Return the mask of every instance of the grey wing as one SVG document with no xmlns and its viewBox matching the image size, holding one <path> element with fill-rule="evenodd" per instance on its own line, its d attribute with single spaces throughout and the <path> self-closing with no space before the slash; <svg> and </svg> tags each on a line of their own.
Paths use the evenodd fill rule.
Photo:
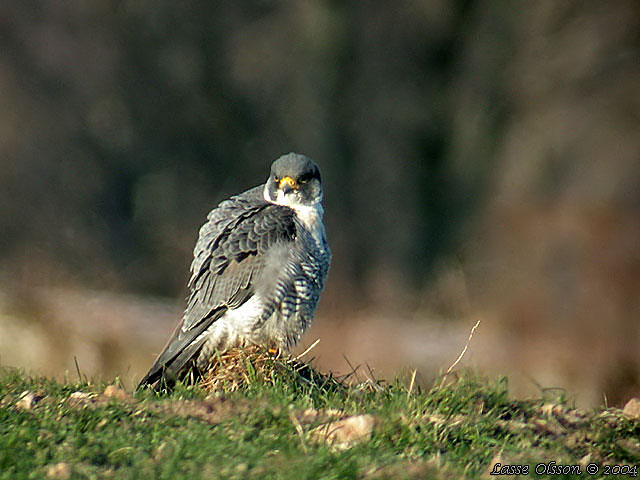
<svg viewBox="0 0 640 480">
<path fill-rule="evenodd" d="M 179 376 L 183 370 L 198 353 L 204 341 L 203 333 L 228 310 L 239 307 L 254 294 L 256 286 L 255 282 L 264 269 L 264 257 L 275 245 L 295 241 L 296 229 L 293 209 L 270 204 L 260 199 L 255 199 L 251 190 L 221 204 L 209 214 L 208 221 L 201 229 L 199 239 L 196 245 L 189 284 L 190 292 L 182 321 L 140 385 L 155 384 L 164 374 L 169 378 Z"/>
</svg>

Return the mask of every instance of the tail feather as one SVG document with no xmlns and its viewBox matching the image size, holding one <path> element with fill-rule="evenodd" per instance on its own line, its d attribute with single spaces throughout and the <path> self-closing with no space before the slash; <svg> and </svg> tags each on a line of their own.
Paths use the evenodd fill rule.
<svg viewBox="0 0 640 480">
<path fill-rule="evenodd" d="M 201 335 L 211 324 L 204 322 L 196 328 L 183 333 L 177 328 L 167 345 L 158 357 L 148 372 L 142 379 L 137 388 L 140 389 L 150 386 L 157 390 L 164 388 L 170 388 L 175 382 L 183 377 L 187 373 L 197 357 L 205 340 Z"/>
</svg>

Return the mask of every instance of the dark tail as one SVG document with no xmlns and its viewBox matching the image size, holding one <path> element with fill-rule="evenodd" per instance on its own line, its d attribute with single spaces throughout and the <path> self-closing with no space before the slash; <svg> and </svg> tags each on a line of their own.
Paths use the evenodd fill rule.
<svg viewBox="0 0 640 480">
<path fill-rule="evenodd" d="M 194 372 L 195 361 L 204 343 L 205 338 L 198 338 L 208 325 L 206 324 L 198 328 L 187 332 L 181 335 L 178 328 L 165 348 L 158 357 L 148 372 L 142 379 L 137 388 L 140 389 L 147 387 L 151 387 L 156 391 L 171 390 L 177 381 L 183 379 Z"/>
</svg>

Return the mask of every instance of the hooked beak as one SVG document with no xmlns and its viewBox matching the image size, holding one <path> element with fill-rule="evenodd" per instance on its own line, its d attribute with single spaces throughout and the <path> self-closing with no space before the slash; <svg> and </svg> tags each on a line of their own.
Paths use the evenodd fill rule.
<svg viewBox="0 0 640 480">
<path fill-rule="evenodd" d="M 288 176 L 285 176 L 280 180 L 279 185 L 279 189 L 281 189 L 285 195 L 286 194 L 287 194 L 294 190 L 298 189 L 298 186 L 295 180 Z"/>
</svg>

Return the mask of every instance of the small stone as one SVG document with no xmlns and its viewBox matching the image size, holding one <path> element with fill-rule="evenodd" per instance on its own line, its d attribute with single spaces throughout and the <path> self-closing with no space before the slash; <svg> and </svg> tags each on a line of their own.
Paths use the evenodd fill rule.
<svg viewBox="0 0 640 480">
<path fill-rule="evenodd" d="M 312 437 L 319 441 L 324 441 L 330 445 L 338 449 L 347 449 L 360 442 L 370 439 L 372 435 L 373 429 L 376 423 L 376 419 L 372 415 L 366 414 L 348 417 L 339 421 L 327 423 L 316 428 L 311 431 Z"/>
<path fill-rule="evenodd" d="M 48 478 L 53 479 L 66 480 L 71 477 L 71 469 L 68 463 L 61 462 L 53 465 L 48 466 L 46 469 L 46 474 Z"/>
<path fill-rule="evenodd" d="M 549 416 L 552 414 L 554 406 L 554 404 L 550 403 L 545 403 L 541 408 L 542 413 L 545 415 Z"/>
<path fill-rule="evenodd" d="M 640 399 L 634 397 L 629 400 L 626 404 L 623 409 L 623 413 L 631 418 L 640 419 Z"/>
<path fill-rule="evenodd" d="M 551 416 L 560 417 L 567 413 L 567 408 L 560 404 L 546 403 L 541 407 L 541 411 L 543 415 L 547 416 Z"/>
<path fill-rule="evenodd" d="M 23 410 L 30 410 L 44 397 L 42 396 L 30 391 L 24 391 L 20 396 L 19 400 L 16 404 L 16 407 Z"/>
<path fill-rule="evenodd" d="M 78 391 L 71 393 L 68 398 L 72 400 L 82 400 L 89 399 L 91 395 L 85 392 Z"/>
<path fill-rule="evenodd" d="M 89 405 L 93 402 L 93 395 L 85 392 L 78 391 L 71 393 L 67 399 L 67 401 L 70 407 L 81 407 Z"/>
<path fill-rule="evenodd" d="M 127 399 L 128 395 L 125 390 L 115 385 L 109 385 L 104 389 L 103 395 L 108 398 L 112 398 L 123 401 Z"/>
</svg>

